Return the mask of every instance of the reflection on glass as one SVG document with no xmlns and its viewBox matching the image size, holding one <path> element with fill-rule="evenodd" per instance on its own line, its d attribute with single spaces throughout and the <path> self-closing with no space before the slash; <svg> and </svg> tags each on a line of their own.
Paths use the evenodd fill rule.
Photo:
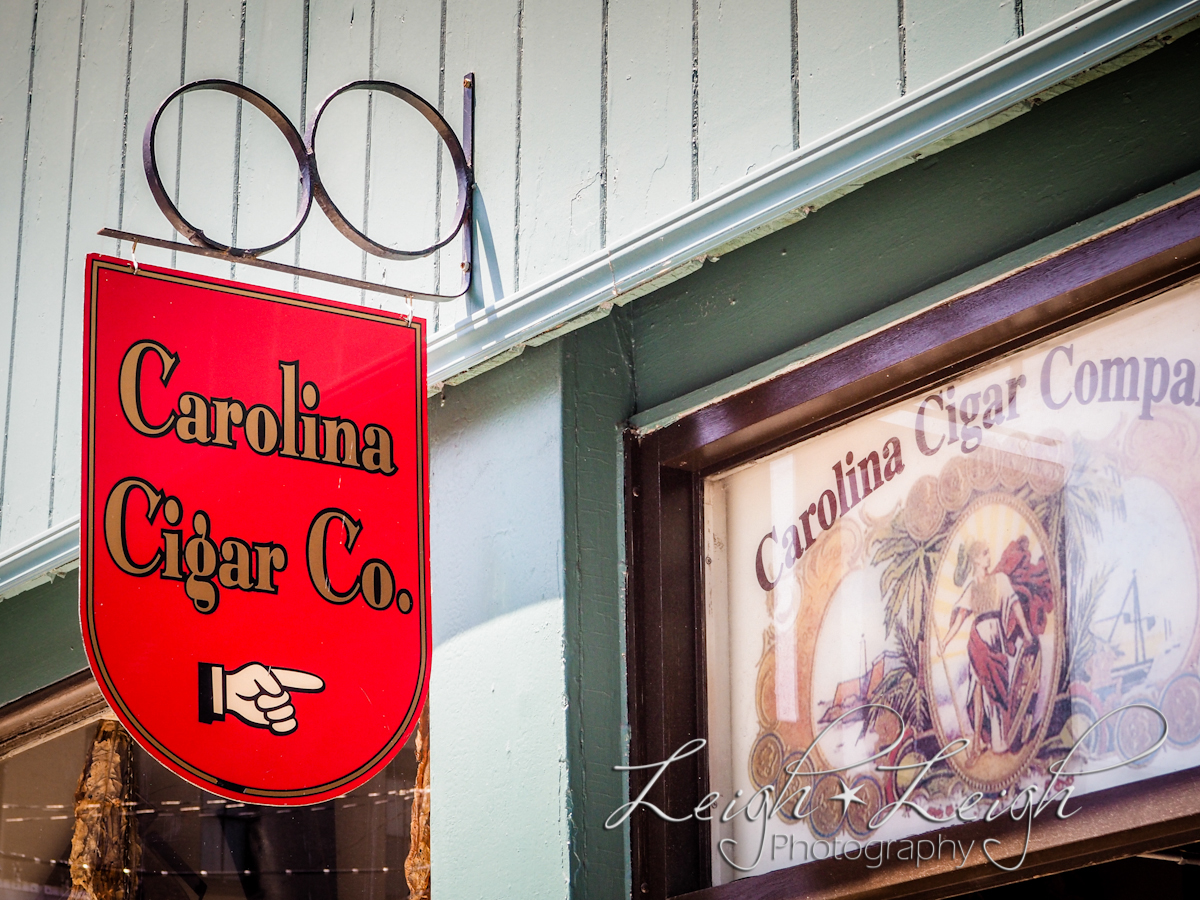
<svg viewBox="0 0 1200 900">
<path fill-rule="evenodd" d="M 416 763 L 412 740 L 376 778 L 346 796 L 308 807 L 274 808 L 227 801 L 189 785 L 134 746 L 131 762 L 106 769 L 104 756 L 114 746 L 93 722 L 0 762 L 0 900 L 34 900 L 37 896 L 68 897 L 72 892 L 72 860 L 80 871 L 87 843 L 103 846 L 127 815 L 137 823 L 124 831 L 138 846 L 123 848 L 124 856 L 105 857 L 137 860 L 125 883 L 118 877 L 112 884 L 132 883 L 138 900 L 359 900 L 409 897 L 403 866 L 408 852 Z M 97 817 L 95 798 L 106 792 L 116 813 Z M 90 895 L 99 900 L 126 900 L 120 887 Z M 75 900 L 87 900 L 88 892 L 76 889 Z"/>
<path fill-rule="evenodd" d="M 1047 822 L 1043 793 L 1061 789 L 1060 773 L 1086 810 L 1092 793 L 1200 765 L 1200 411 L 1195 334 L 1200 333 L 1200 281 L 1194 281 L 937 384 L 903 401 L 707 478 L 705 500 L 710 777 L 720 810 L 736 795 L 747 812 L 714 820 L 713 871 L 716 882 L 838 856 L 854 860 L 888 843 L 952 830 L 955 822 L 1008 814 L 1016 797 L 1029 797 Z M 756 819 L 767 795 L 779 809 Z"/>
</svg>

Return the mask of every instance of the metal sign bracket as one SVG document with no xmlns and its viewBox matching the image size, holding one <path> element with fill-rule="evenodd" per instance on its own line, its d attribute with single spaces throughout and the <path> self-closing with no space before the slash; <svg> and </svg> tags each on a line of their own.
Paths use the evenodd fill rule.
<svg viewBox="0 0 1200 900">
<path fill-rule="evenodd" d="M 245 86 L 225 79 L 208 79 L 189 83 L 173 91 L 159 106 L 145 129 L 143 140 L 143 164 L 150 189 L 161 211 L 177 232 L 188 238 L 190 244 L 109 228 L 99 230 L 100 236 L 192 254 L 413 300 L 448 302 L 463 296 L 470 289 L 473 275 L 473 227 L 474 73 L 463 78 L 463 120 L 462 143 L 436 108 L 418 95 L 394 82 L 367 80 L 351 82 L 333 91 L 321 102 L 304 138 L 271 100 Z M 300 174 L 301 200 L 297 218 L 285 236 L 265 246 L 244 248 L 217 243 L 185 219 L 168 194 L 159 175 L 155 147 L 157 124 L 168 105 L 182 94 L 202 90 L 214 90 L 233 95 L 257 108 L 281 130 L 296 159 Z M 383 91 L 409 104 L 434 127 L 448 151 L 455 167 L 458 195 L 453 229 L 433 245 L 418 250 L 398 250 L 373 240 L 346 219 L 327 192 L 319 175 L 315 146 L 317 128 L 327 106 L 341 94 L 356 90 Z M 260 257 L 295 237 L 305 223 L 314 199 L 337 230 L 365 252 L 385 259 L 404 260 L 424 258 L 440 250 L 461 234 L 463 251 L 461 288 L 453 294 L 431 294 L 267 260 Z"/>
</svg>

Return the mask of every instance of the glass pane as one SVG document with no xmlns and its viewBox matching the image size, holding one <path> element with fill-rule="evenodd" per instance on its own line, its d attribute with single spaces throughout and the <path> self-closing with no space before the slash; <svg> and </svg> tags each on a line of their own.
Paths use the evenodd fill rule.
<svg viewBox="0 0 1200 900">
<path fill-rule="evenodd" d="M 138 860 L 129 877 L 139 900 L 372 900 L 409 897 L 403 866 L 408 850 L 416 767 L 414 740 L 372 781 L 343 797 L 309 807 L 273 808 L 227 801 L 182 781 L 135 746 L 131 765 L 122 761 L 107 784 L 97 784 L 97 774 L 107 770 L 92 768 L 92 792 L 78 804 L 76 794 L 100 727 L 91 723 L 0 762 L 0 900 L 33 900 L 36 896 L 65 897 L 72 892 L 71 846 L 96 837 L 96 819 L 88 819 L 86 807 L 97 790 L 105 790 L 136 824 L 130 831 L 137 846 L 125 858 Z M 124 900 L 114 894 L 100 900 Z"/>
<path fill-rule="evenodd" d="M 834 856 L 876 861 L 883 845 L 914 859 L 911 838 L 982 818 L 993 807 L 1007 818 L 1014 798 L 1075 791 L 1068 808 L 1087 818 L 1088 793 L 1200 765 L 1200 398 L 1197 380 L 1200 283 L 1193 282 L 965 373 L 911 398 L 706 480 L 705 505 L 710 773 L 721 811 L 734 796 L 733 814 L 714 816 L 713 873 L 718 882 Z M 1042 823 L 1057 814 L 1057 800 L 1040 805 Z"/>
</svg>

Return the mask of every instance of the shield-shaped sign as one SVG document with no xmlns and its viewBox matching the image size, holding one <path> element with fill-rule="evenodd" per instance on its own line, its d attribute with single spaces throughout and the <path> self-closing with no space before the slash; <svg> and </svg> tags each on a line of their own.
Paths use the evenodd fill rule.
<svg viewBox="0 0 1200 900">
<path fill-rule="evenodd" d="M 89 256 L 84 339 L 81 623 L 91 667 L 112 710 L 146 751 L 183 778 L 221 796 L 260 804 L 299 805 L 343 794 L 376 774 L 403 745 L 418 720 L 429 678 L 428 526 L 424 324 L 422 320 L 171 271 Z"/>
</svg>

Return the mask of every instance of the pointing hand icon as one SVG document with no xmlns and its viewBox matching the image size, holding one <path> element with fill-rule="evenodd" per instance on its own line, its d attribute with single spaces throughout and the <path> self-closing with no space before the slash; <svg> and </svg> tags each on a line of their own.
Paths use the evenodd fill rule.
<svg viewBox="0 0 1200 900">
<path fill-rule="evenodd" d="M 290 692 L 317 693 L 324 690 L 324 681 L 316 675 L 297 670 L 266 666 L 253 661 L 228 672 L 219 664 L 199 663 L 199 717 L 201 722 L 208 723 L 224 719 L 226 713 L 231 713 L 247 725 L 269 729 L 273 734 L 286 735 L 297 729 L 296 712 Z"/>
</svg>

